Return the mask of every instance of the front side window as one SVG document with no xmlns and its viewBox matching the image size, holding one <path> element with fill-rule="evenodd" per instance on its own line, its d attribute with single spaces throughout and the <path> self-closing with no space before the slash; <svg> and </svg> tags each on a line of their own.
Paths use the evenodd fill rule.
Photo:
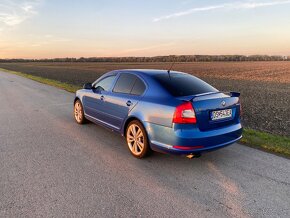
<svg viewBox="0 0 290 218">
<path fill-rule="evenodd" d="M 100 91 L 109 91 L 110 87 L 111 88 L 116 76 L 114 75 L 115 76 L 110 76 L 105 78 L 98 82 L 94 85 L 94 88 Z"/>
</svg>

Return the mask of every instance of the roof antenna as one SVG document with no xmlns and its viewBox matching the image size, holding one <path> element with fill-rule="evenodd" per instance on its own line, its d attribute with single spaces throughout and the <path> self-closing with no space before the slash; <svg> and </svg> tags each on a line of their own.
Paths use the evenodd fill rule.
<svg viewBox="0 0 290 218">
<path fill-rule="evenodd" d="M 167 72 L 168 72 L 168 75 L 171 81 L 171 77 L 170 72 L 175 64 L 176 61 L 174 60 L 171 66 Z"/>
</svg>

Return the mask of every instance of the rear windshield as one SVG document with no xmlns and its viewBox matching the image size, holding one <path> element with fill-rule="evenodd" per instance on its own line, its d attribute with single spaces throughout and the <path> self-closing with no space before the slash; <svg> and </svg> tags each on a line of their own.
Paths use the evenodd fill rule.
<svg viewBox="0 0 290 218">
<path fill-rule="evenodd" d="M 207 83 L 193 76 L 188 74 L 178 73 L 170 73 L 170 77 L 169 74 L 157 74 L 152 77 L 172 95 L 176 97 L 192 95 L 195 95 L 210 92 L 214 92 L 219 91 Z"/>
</svg>

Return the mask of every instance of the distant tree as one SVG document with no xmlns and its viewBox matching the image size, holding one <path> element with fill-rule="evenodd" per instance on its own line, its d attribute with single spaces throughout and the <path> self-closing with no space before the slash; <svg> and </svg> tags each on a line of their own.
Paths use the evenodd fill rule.
<svg viewBox="0 0 290 218">
<path fill-rule="evenodd" d="M 205 62 L 216 61 L 214 62 L 223 61 L 290 61 L 290 56 L 284 56 L 252 55 L 248 56 L 242 55 L 170 55 L 168 56 L 142 57 L 92 57 L 84 58 L 86 57 L 76 58 L 70 58 L 68 57 L 64 58 L 42 59 L 0 59 L 0 63 L 21 62 L 21 63 L 26 62 L 175 62 Z"/>
</svg>

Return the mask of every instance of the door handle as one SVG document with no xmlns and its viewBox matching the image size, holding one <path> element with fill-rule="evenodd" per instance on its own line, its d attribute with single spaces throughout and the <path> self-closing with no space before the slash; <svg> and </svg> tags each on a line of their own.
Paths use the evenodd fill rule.
<svg viewBox="0 0 290 218">
<path fill-rule="evenodd" d="M 104 101 L 104 97 L 103 94 L 100 98 L 100 100 Z"/>
<path fill-rule="evenodd" d="M 132 103 L 129 99 L 126 103 L 126 104 L 128 107 L 132 105 Z"/>
</svg>

